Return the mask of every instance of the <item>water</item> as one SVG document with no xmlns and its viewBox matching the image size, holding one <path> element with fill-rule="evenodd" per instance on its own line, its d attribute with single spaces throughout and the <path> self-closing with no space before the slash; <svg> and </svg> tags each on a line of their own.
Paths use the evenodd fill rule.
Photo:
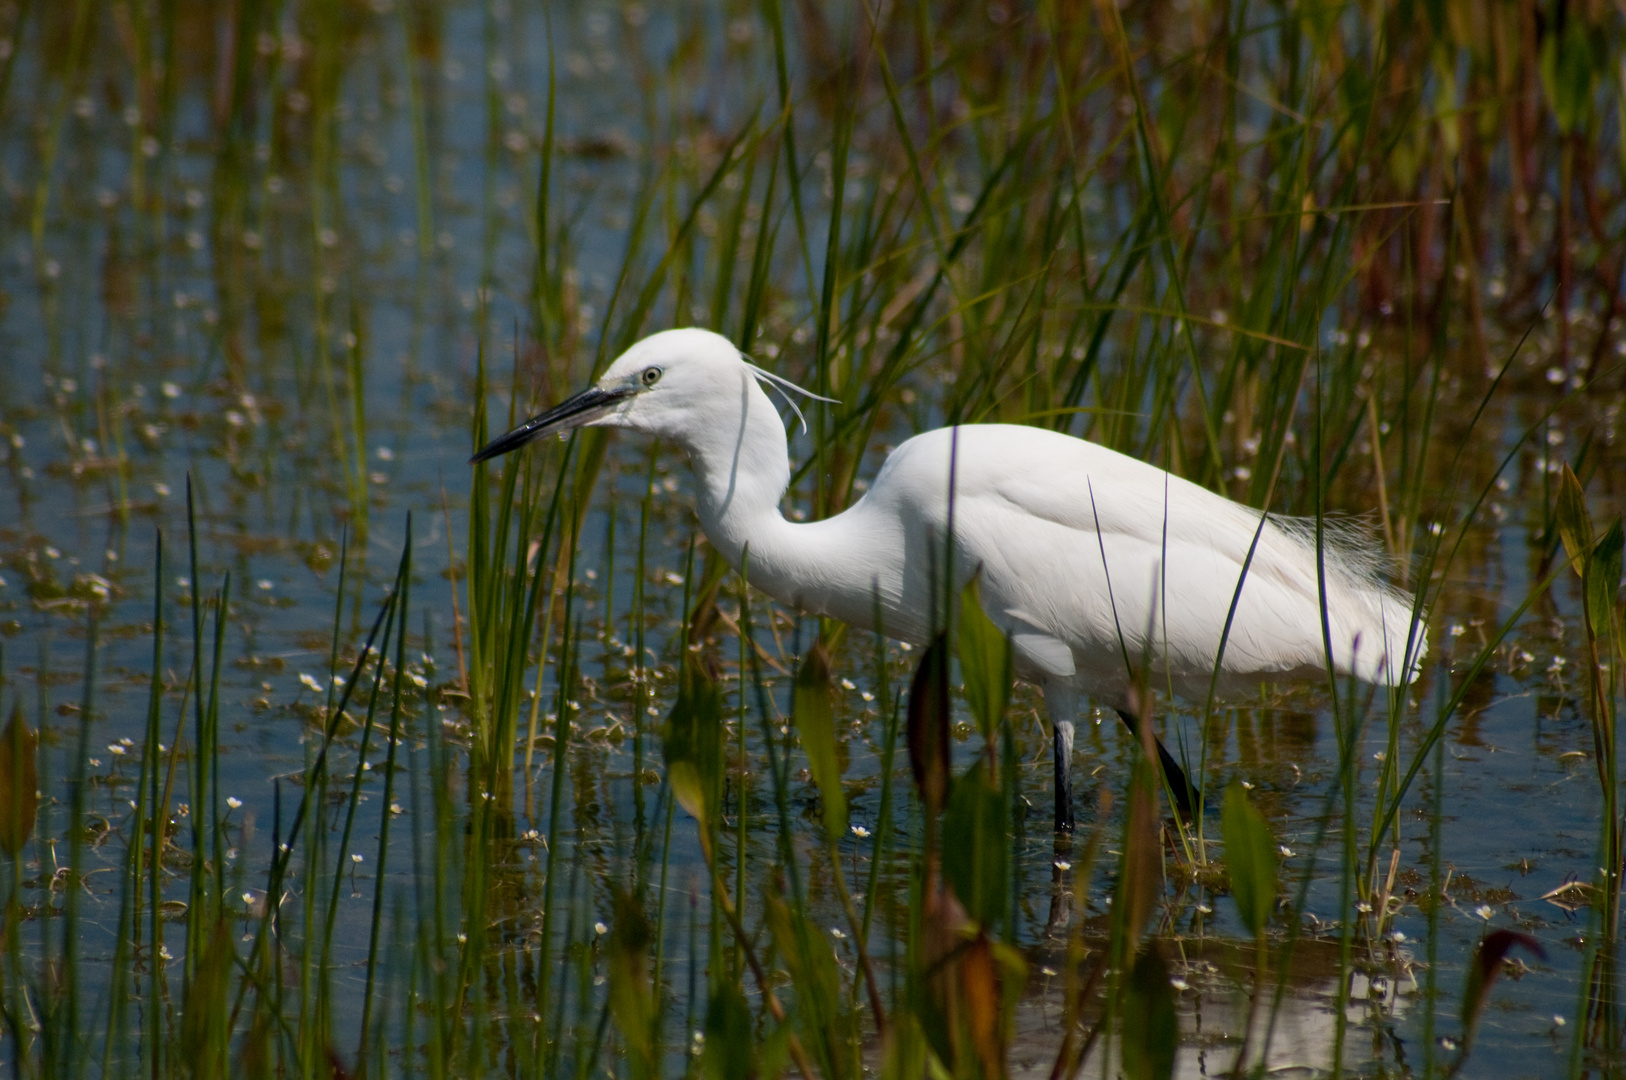
<svg viewBox="0 0 1626 1080">
<path fill-rule="evenodd" d="M 228 798 L 229 876 L 244 913 L 262 904 L 274 829 L 287 827 L 334 673 L 344 674 L 388 586 L 413 513 L 412 663 L 454 748 L 469 738 L 459 696 L 469 493 L 477 357 L 489 370 L 493 429 L 531 402 L 552 402 L 586 378 L 613 299 L 623 317 L 641 279 L 618 288 L 641 189 L 669 172 L 698 185 L 754 105 L 777 101 L 761 20 L 722 4 L 701 13 L 598 7 L 549 12 L 501 2 L 410 12 L 380 0 L 323 24 L 315 12 L 289 12 L 254 38 L 256 77 L 234 85 L 221 58 L 232 37 L 195 12 L 182 14 L 170 84 L 134 43 L 159 39 L 97 24 L 74 76 L 61 12 L 38 13 L 14 52 L 0 141 L 0 349 L 5 357 L 0 409 L 0 624 L 8 711 L 18 703 L 49 747 L 41 835 L 61 835 L 92 615 L 97 629 L 88 811 L 112 841 L 90 851 L 84 955 L 105 964 L 117 926 L 116 881 L 145 723 L 157 535 L 164 534 L 164 742 L 189 738 L 190 595 L 231 585 L 220 685 L 220 794 Z M 1434 1037 L 1457 1036 L 1456 1003 L 1468 958 L 1487 925 L 1533 933 L 1548 954 L 1498 984 L 1473 1059 L 1477 1075 L 1551 1075 L 1568 1065 L 1594 918 L 1553 892 L 1595 876 L 1600 805 L 1575 586 L 1567 576 L 1516 625 L 1425 765 L 1395 822 L 1397 912 L 1349 973 L 1337 956 L 1340 830 L 1331 813 L 1340 751 L 1324 692 L 1301 687 L 1213 717 L 1207 791 L 1244 778 L 1278 834 L 1288 892 L 1305 889 L 1305 916 L 1270 1061 L 1314 1075 L 1333 1069 L 1336 1009 L 1353 1021 L 1340 1060 L 1364 1074 L 1421 1070 L 1430 985 L 1440 994 Z M 614 444 L 579 548 L 575 576 L 586 647 L 564 829 L 576 850 L 563 906 L 581 943 L 660 825 L 658 716 L 670 708 L 693 525 L 681 459 L 623 439 Z M 1408 760 L 1452 681 L 1538 579 L 1552 468 L 1585 448 L 1610 462 L 1618 400 L 1568 404 L 1518 456 L 1433 612 L 1435 650 L 1401 729 Z M 1113 860 L 1101 857 L 1089 893 L 1072 896 L 1047 824 L 1048 745 L 1034 694 L 1019 692 L 1013 718 L 1022 792 L 1037 810 L 1018 826 L 1015 935 L 1034 973 L 1017 1013 L 1014 1063 L 1047 1073 L 1060 1009 L 1059 938 L 1076 919 L 1104 934 Z M 1226 1071 L 1245 1027 L 1250 955 L 1230 901 L 1176 880 L 1161 921 L 1181 983 L 1182 1076 Z M 665 946 L 675 1063 L 707 964 L 706 877 L 693 823 L 679 812 L 671 830 Z M 855 634 L 836 658 L 853 824 L 878 834 L 884 724 L 866 641 Z M 519 806 L 498 938 L 519 949 L 541 932 L 541 867 L 551 773 L 544 746 L 516 783 Z M 822 239 L 797 260 L 790 212 L 775 210 L 785 256 L 767 307 L 762 361 L 805 356 L 812 330 L 804 295 L 823 272 Z M 545 129 L 550 25 L 558 95 L 553 221 L 569 230 L 542 243 L 562 300 L 547 335 L 535 335 L 537 151 Z M 376 885 L 367 854 L 342 877 L 335 964 L 339 986 L 361 986 Z M 654 476 L 646 580 L 647 646 L 661 676 L 647 705 L 627 687 L 631 582 L 646 475 Z M 798 848 L 820 918 L 841 923 L 831 883 L 817 864 L 820 801 L 789 731 Z M 1123 789 L 1131 750 L 1115 719 L 1082 727 L 1075 767 L 1086 800 Z M 644 328 L 709 320 L 711 301 L 691 267 L 671 270 Z M 1491 413 L 1505 453 L 1552 402 L 1538 374 L 1516 384 Z M 940 413 L 931 369 L 904 383 L 871 448 Z M 746 796 L 750 874 L 763 877 L 775 857 L 774 809 L 764 780 Z M 817 628 L 785 616 L 761 635 L 781 709 L 796 650 Z M 829 213 L 827 133 L 810 120 L 807 230 L 821 238 Z M 874 955 L 884 961 L 907 894 L 903 865 L 885 866 Z M 405 856 L 393 861 L 391 902 L 422 911 L 424 883 Z M 1356 749 L 1369 782 L 1387 745 L 1378 702 Z M 366 853 L 388 808 L 371 782 L 355 828 Z M 854 890 L 862 889 L 871 846 L 851 835 L 841 849 Z M 335 761 L 336 786 L 357 770 L 357 732 L 345 730 Z M 655 207 L 652 235 L 671 237 L 682 214 L 675 194 Z M 912 827 L 906 763 L 899 757 L 894 825 Z M 1194 746 L 1200 722 L 1187 706 L 1163 728 Z M 890 646 L 889 673 L 900 692 L 918 656 Z M 187 483 L 195 498 L 198 568 L 187 563 Z M 1138 197 L 1125 181 L 1103 212 L 1129 219 Z M 726 694 L 735 701 L 734 638 L 722 636 Z M 1372 816 L 1370 781 L 1358 808 L 1363 859 Z M 751 774 L 765 773 L 765 743 L 751 731 Z M 708 208 L 698 231 L 716 237 L 726 210 Z M 329 661 L 336 604 L 342 639 L 337 670 Z M 634 263 L 647 272 L 663 250 L 655 241 Z M 338 596 L 338 563 L 347 549 L 349 592 Z M 976 751 L 968 726 L 958 733 L 962 762 Z M 1109 848 L 1123 815 L 1104 810 Z M 1445 899 L 1429 919 L 1436 871 Z M 525 400 L 508 402 L 511 369 Z M 860 174 L 850 197 L 875 190 Z"/>
</svg>

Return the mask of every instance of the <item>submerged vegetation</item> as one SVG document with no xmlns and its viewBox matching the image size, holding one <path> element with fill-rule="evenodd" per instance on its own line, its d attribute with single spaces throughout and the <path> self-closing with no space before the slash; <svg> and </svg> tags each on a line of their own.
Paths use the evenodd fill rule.
<svg viewBox="0 0 1626 1080">
<path fill-rule="evenodd" d="M 0 1 L 0 882 L 0 1058 L 15 1076 L 807 1076 L 1407 1074 L 1592 1075 L 1626 1069 L 1617 949 L 1624 833 L 1615 731 L 1622 693 L 1620 435 L 1626 349 L 1626 46 L 1620 11 L 1602 4 L 1469 2 L 1317 7 L 1220 3 L 851 5 L 235 0 Z M 1143 458 L 1251 505 L 1373 535 L 1435 643 L 1418 683 L 1393 696 L 1339 681 L 1201 702 L 1158 696 L 1156 727 L 1209 799 L 1191 822 L 1172 820 L 1142 748 L 1110 724 L 1081 724 L 1079 831 L 1049 832 L 1047 736 L 1029 688 L 1011 685 L 1003 640 L 969 601 L 931 648 L 906 648 L 774 606 L 699 538 L 671 452 L 591 431 L 470 469 L 466 457 L 491 434 L 579 386 L 648 331 L 703 324 L 816 393 L 786 512 L 813 519 L 848 506 L 889 444 L 932 425 L 1000 420 L 1056 427 Z"/>
</svg>

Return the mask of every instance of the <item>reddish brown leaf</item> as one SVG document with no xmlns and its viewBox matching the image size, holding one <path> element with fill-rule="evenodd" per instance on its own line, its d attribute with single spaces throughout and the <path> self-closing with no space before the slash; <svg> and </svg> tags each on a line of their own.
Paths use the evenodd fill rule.
<svg viewBox="0 0 1626 1080">
<path fill-rule="evenodd" d="M 1005 1055 L 1000 1021 L 1002 1008 L 999 973 L 991 945 L 985 933 L 980 933 L 964 952 L 960 964 L 960 979 L 963 995 L 965 1020 L 973 1051 L 981 1065 L 982 1077 L 989 1078 L 1003 1076 Z"/>
<path fill-rule="evenodd" d="M 0 736 L 0 849 L 8 856 L 16 856 L 26 843 L 34 828 L 37 806 L 36 736 L 24 722 L 20 705 L 15 706 L 11 717 Z"/>
<path fill-rule="evenodd" d="M 1136 767 L 1129 795 L 1129 808 L 1124 837 L 1124 850 L 1119 887 L 1128 951 L 1134 953 L 1143 929 L 1157 899 L 1163 892 L 1162 850 L 1157 833 L 1157 805 L 1150 768 L 1143 759 Z"/>
<path fill-rule="evenodd" d="M 907 736 L 911 767 L 916 783 L 929 814 L 935 816 L 941 813 L 947 801 L 950 779 L 950 734 L 949 659 L 946 637 L 940 634 L 923 655 L 911 685 L 907 719 Z"/>
<path fill-rule="evenodd" d="M 1467 1057 L 1480 1015 L 1487 1000 L 1492 985 L 1499 974 L 1508 953 L 1515 946 L 1520 946 L 1541 960 L 1547 959 L 1545 951 L 1537 939 L 1526 933 L 1501 928 L 1486 935 L 1468 969 L 1462 1007 L 1463 1036 L 1457 1068 Z"/>
</svg>

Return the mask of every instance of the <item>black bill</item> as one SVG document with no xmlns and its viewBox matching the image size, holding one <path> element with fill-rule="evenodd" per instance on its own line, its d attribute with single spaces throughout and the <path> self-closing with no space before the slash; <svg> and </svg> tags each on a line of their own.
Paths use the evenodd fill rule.
<svg viewBox="0 0 1626 1080">
<path fill-rule="evenodd" d="M 632 388 L 607 390 L 591 387 L 527 421 L 508 432 L 490 441 L 469 460 L 471 464 L 485 461 L 507 453 L 531 441 L 589 423 L 635 392 Z"/>
</svg>

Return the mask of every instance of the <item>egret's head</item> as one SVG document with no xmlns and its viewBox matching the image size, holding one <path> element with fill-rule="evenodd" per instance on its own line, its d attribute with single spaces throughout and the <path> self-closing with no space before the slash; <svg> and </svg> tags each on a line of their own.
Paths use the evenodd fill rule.
<svg viewBox="0 0 1626 1080">
<path fill-rule="evenodd" d="M 718 422 L 727 410 L 736 416 L 741 401 L 758 379 L 782 389 L 802 390 L 750 364 L 726 337 L 703 329 L 677 329 L 657 333 L 634 344 L 608 367 L 596 384 L 491 441 L 472 458 L 477 462 L 499 456 L 535 439 L 585 426 L 625 427 L 678 440 L 701 425 Z"/>
</svg>

